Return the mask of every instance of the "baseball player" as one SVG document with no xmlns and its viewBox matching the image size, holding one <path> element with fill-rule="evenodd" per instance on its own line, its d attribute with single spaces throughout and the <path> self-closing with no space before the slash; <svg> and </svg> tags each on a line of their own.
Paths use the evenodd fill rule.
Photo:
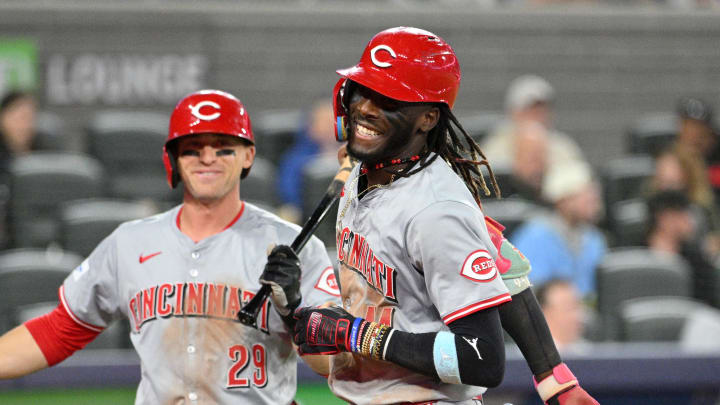
<svg viewBox="0 0 720 405">
<path fill-rule="evenodd" d="M 122 224 L 66 279 L 59 291 L 61 303 L 53 312 L 23 324 L 0 338 L 0 377 L 8 378 L 23 375 L 58 363 L 92 340 L 116 318 L 128 318 L 131 328 L 131 340 L 141 360 L 142 374 L 135 404 L 291 404 L 296 390 L 296 354 L 287 325 L 291 323 L 293 310 L 302 302 L 305 306 L 339 301 L 331 264 L 323 245 L 314 237 L 298 257 L 287 245 L 276 246 L 268 257 L 267 245 L 292 242 L 300 228 L 240 199 L 240 179 L 248 175 L 255 156 L 255 142 L 248 113 L 238 99 L 225 92 L 209 90 L 192 93 L 178 103 L 172 114 L 163 156 L 171 187 L 184 183 L 183 204 L 156 216 Z M 237 321 L 237 311 L 253 296 L 263 282 L 272 285 L 271 304 L 266 301 L 259 315 L 257 329 L 246 327 Z M 318 371 L 327 374 L 327 358 L 308 361 Z M 303 283 L 293 276 L 299 274 L 302 266 Z"/>
<path fill-rule="evenodd" d="M 339 397 L 357 404 L 436 403 L 479 404 L 485 388 L 499 385 L 504 371 L 504 350 L 499 322 L 516 338 L 537 378 L 541 398 L 551 404 L 595 404 L 558 356 L 526 276 L 530 269 L 526 259 L 502 237 L 502 226 L 483 216 L 479 206 L 481 192 L 490 193 L 478 165 L 487 166 L 496 195 L 499 191 L 486 158 L 456 120 L 451 109 L 459 88 L 460 70 L 452 47 L 434 33 L 414 28 L 399 27 L 382 31 L 371 39 L 357 65 L 337 72 L 342 76 L 335 88 L 338 139 L 348 139 L 348 153 L 360 162 L 352 172 L 340 199 L 336 231 L 343 307 L 297 309 L 294 340 L 302 353 L 338 354 L 331 360 L 330 388 Z"/>
</svg>

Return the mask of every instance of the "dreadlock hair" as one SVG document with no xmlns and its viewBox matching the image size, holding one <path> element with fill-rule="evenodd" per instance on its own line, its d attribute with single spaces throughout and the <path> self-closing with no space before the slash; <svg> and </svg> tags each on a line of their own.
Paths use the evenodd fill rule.
<svg viewBox="0 0 720 405">
<path fill-rule="evenodd" d="M 428 134 L 425 150 L 421 153 L 419 161 L 410 162 L 407 167 L 399 171 L 386 168 L 398 177 L 406 177 L 414 174 L 428 166 L 439 156 L 449 164 L 454 172 L 461 177 L 479 205 L 481 205 L 481 190 L 485 197 L 491 194 L 480 166 L 486 166 L 493 191 L 497 199 L 501 197 L 500 189 L 491 166 L 478 144 L 470 137 L 446 104 L 442 103 L 433 103 L 440 111 L 438 123 Z M 460 135 L 453 129 L 453 125 L 459 130 Z M 431 152 L 436 154 L 428 158 Z"/>
</svg>

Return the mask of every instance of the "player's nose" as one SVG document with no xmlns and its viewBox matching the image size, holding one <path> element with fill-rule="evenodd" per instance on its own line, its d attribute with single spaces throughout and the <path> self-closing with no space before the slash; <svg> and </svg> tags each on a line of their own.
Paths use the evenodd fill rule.
<svg viewBox="0 0 720 405">
<path fill-rule="evenodd" d="M 205 164 L 210 164 L 214 162 L 217 158 L 217 156 L 216 149 L 209 145 L 206 145 L 200 149 L 200 161 Z"/>
<path fill-rule="evenodd" d="M 361 97 L 359 101 L 356 104 L 356 109 L 363 117 L 368 118 L 375 118 L 379 117 L 380 110 L 374 102 L 370 99 L 365 97 Z"/>
</svg>

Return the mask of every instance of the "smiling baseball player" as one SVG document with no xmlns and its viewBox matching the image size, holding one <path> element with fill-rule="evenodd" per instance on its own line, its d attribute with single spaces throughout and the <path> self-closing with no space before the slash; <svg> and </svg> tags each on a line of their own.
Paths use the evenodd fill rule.
<svg viewBox="0 0 720 405">
<path fill-rule="evenodd" d="M 288 328 L 292 328 L 291 312 L 302 302 L 307 306 L 339 301 L 330 261 L 322 243 L 314 237 L 298 257 L 288 246 L 278 245 L 268 257 L 266 251 L 269 244 L 290 244 L 300 229 L 240 199 L 240 180 L 249 174 L 255 154 L 255 141 L 247 111 L 236 97 L 221 91 L 198 91 L 182 99 L 173 111 L 164 156 L 170 186 L 185 185 L 182 205 L 155 216 L 121 225 L 66 279 L 59 292 L 61 303 L 53 312 L 25 323 L 0 338 L 0 377 L 8 378 L 20 376 L 58 363 L 89 342 L 117 318 L 128 318 L 131 328 L 131 340 L 141 360 L 142 374 L 135 404 L 291 404 L 296 390 L 296 355 Z M 258 329 L 246 327 L 236 320 L 237 311 L 258 291 L 261 282 L 273 285 L 272 306 L 266 301 L 258 320 Z M 327 373 L 327 358 L 308 361 L 318 372 Z M 301 266 L 304 282 L 298 282 Z"/>
<path fill-rule="evenodd" d="M 438 35 L 415 28 L 399 27 L 382 31 L 370 40 L 357 66 L 337 71 L 342 76 L 335 88 L 338 140 L 348 139 L 347 152 L 361 162 L 352 173 L 340 200 L 336 232 L 343 308 L 302 308 L 296 311 L 295 341 L 304 353 L 338 353 L 331 363 L 330 387 L 337 396 L 357 404 L 415 404 L 481 403 L 480 393 L 500 382 L 503 373 L 504 353 L 499 321 L 519 345 L 535 377 L 538 393 L 549 405 L 585 405 L 598 404 L 579 385 L 577 379 L 561 361 L 528 280 L 529 262 L 502 236 L 502 227 L 479 210 L 481 194 L 491 194 L 477 166 L 487 166 L 496 196 L 500 193 L 487 159 L 450 112 L 459 88 L 460 72 L 454 51 Z"/>
<path fill-rule="evenodd" d="M 436 403 L 478 404 L 485 387 L 497 386 L 502 379 L 505 359 L 498 305 L 511 300 L 494 261 L 497 254 L 476 199 L 484 184 L 475 161 L 462 161 L 458 153 L 459 141 L 450 124 L 456 121 L 450 112 L 459 88 L 460 72 L 454 51 L 439 36 L 423 30 L 401 27 L 380 32 L 371 40 L 357 65 L 337 72 L 343 77 L 336 87 L 338 127 L 349 135 L 348 153 L 361 162 L 352 172 L 340 200 L 336 232 L 343 308 L 302 308 L 296 312 L 295 341 L 303 353 L 343 353 L 333 357 L 329 382 L 333 393 L 355 404 Z"/>
</svg>

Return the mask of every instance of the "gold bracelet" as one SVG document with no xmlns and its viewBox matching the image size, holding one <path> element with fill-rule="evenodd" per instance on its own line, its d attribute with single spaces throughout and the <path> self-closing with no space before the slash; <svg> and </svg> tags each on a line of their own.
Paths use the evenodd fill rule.
<svg viewBox="0 0 720 405">
<path fill-rule="evenodd" d="M 381 333 L 382 327 L 381 325 L 375 324 L 375 328 L 371 336 L 370 343 L 368 351 L 368 355 L 369 357 L 373 357 L 373 350 L 379 335 Z"/>
<path fill-rule="evenodd" d="M 386 336 L 387 332 L 390 328 L 385 325 L 380 325 L 379 331 L 372 349 L 372 357 L 376 359 L 381 360 L 381 348 L 383 345 L 383 341 Z"/>
<path fill-rule="evenodd" d="M 362 355 L 366 355 L 370 349 L 368 345 L 369 343 L 369 336 L 372 328 L 374 328 L 373 323 L 371 322 L 367 322 L 365 333 L 363 334 L 362 339 L 361 345 L 360 352 Z"/>
<path fill-rule="evenodd" d="M 360 325 L 358 332 L 358 335 L 356 341 L 356 346 L 354 351 L 362 353 L 363 339 L 363 332 L 365 328 L 369 325 L 368 321 L 363 320 Z"/>
</svg>

